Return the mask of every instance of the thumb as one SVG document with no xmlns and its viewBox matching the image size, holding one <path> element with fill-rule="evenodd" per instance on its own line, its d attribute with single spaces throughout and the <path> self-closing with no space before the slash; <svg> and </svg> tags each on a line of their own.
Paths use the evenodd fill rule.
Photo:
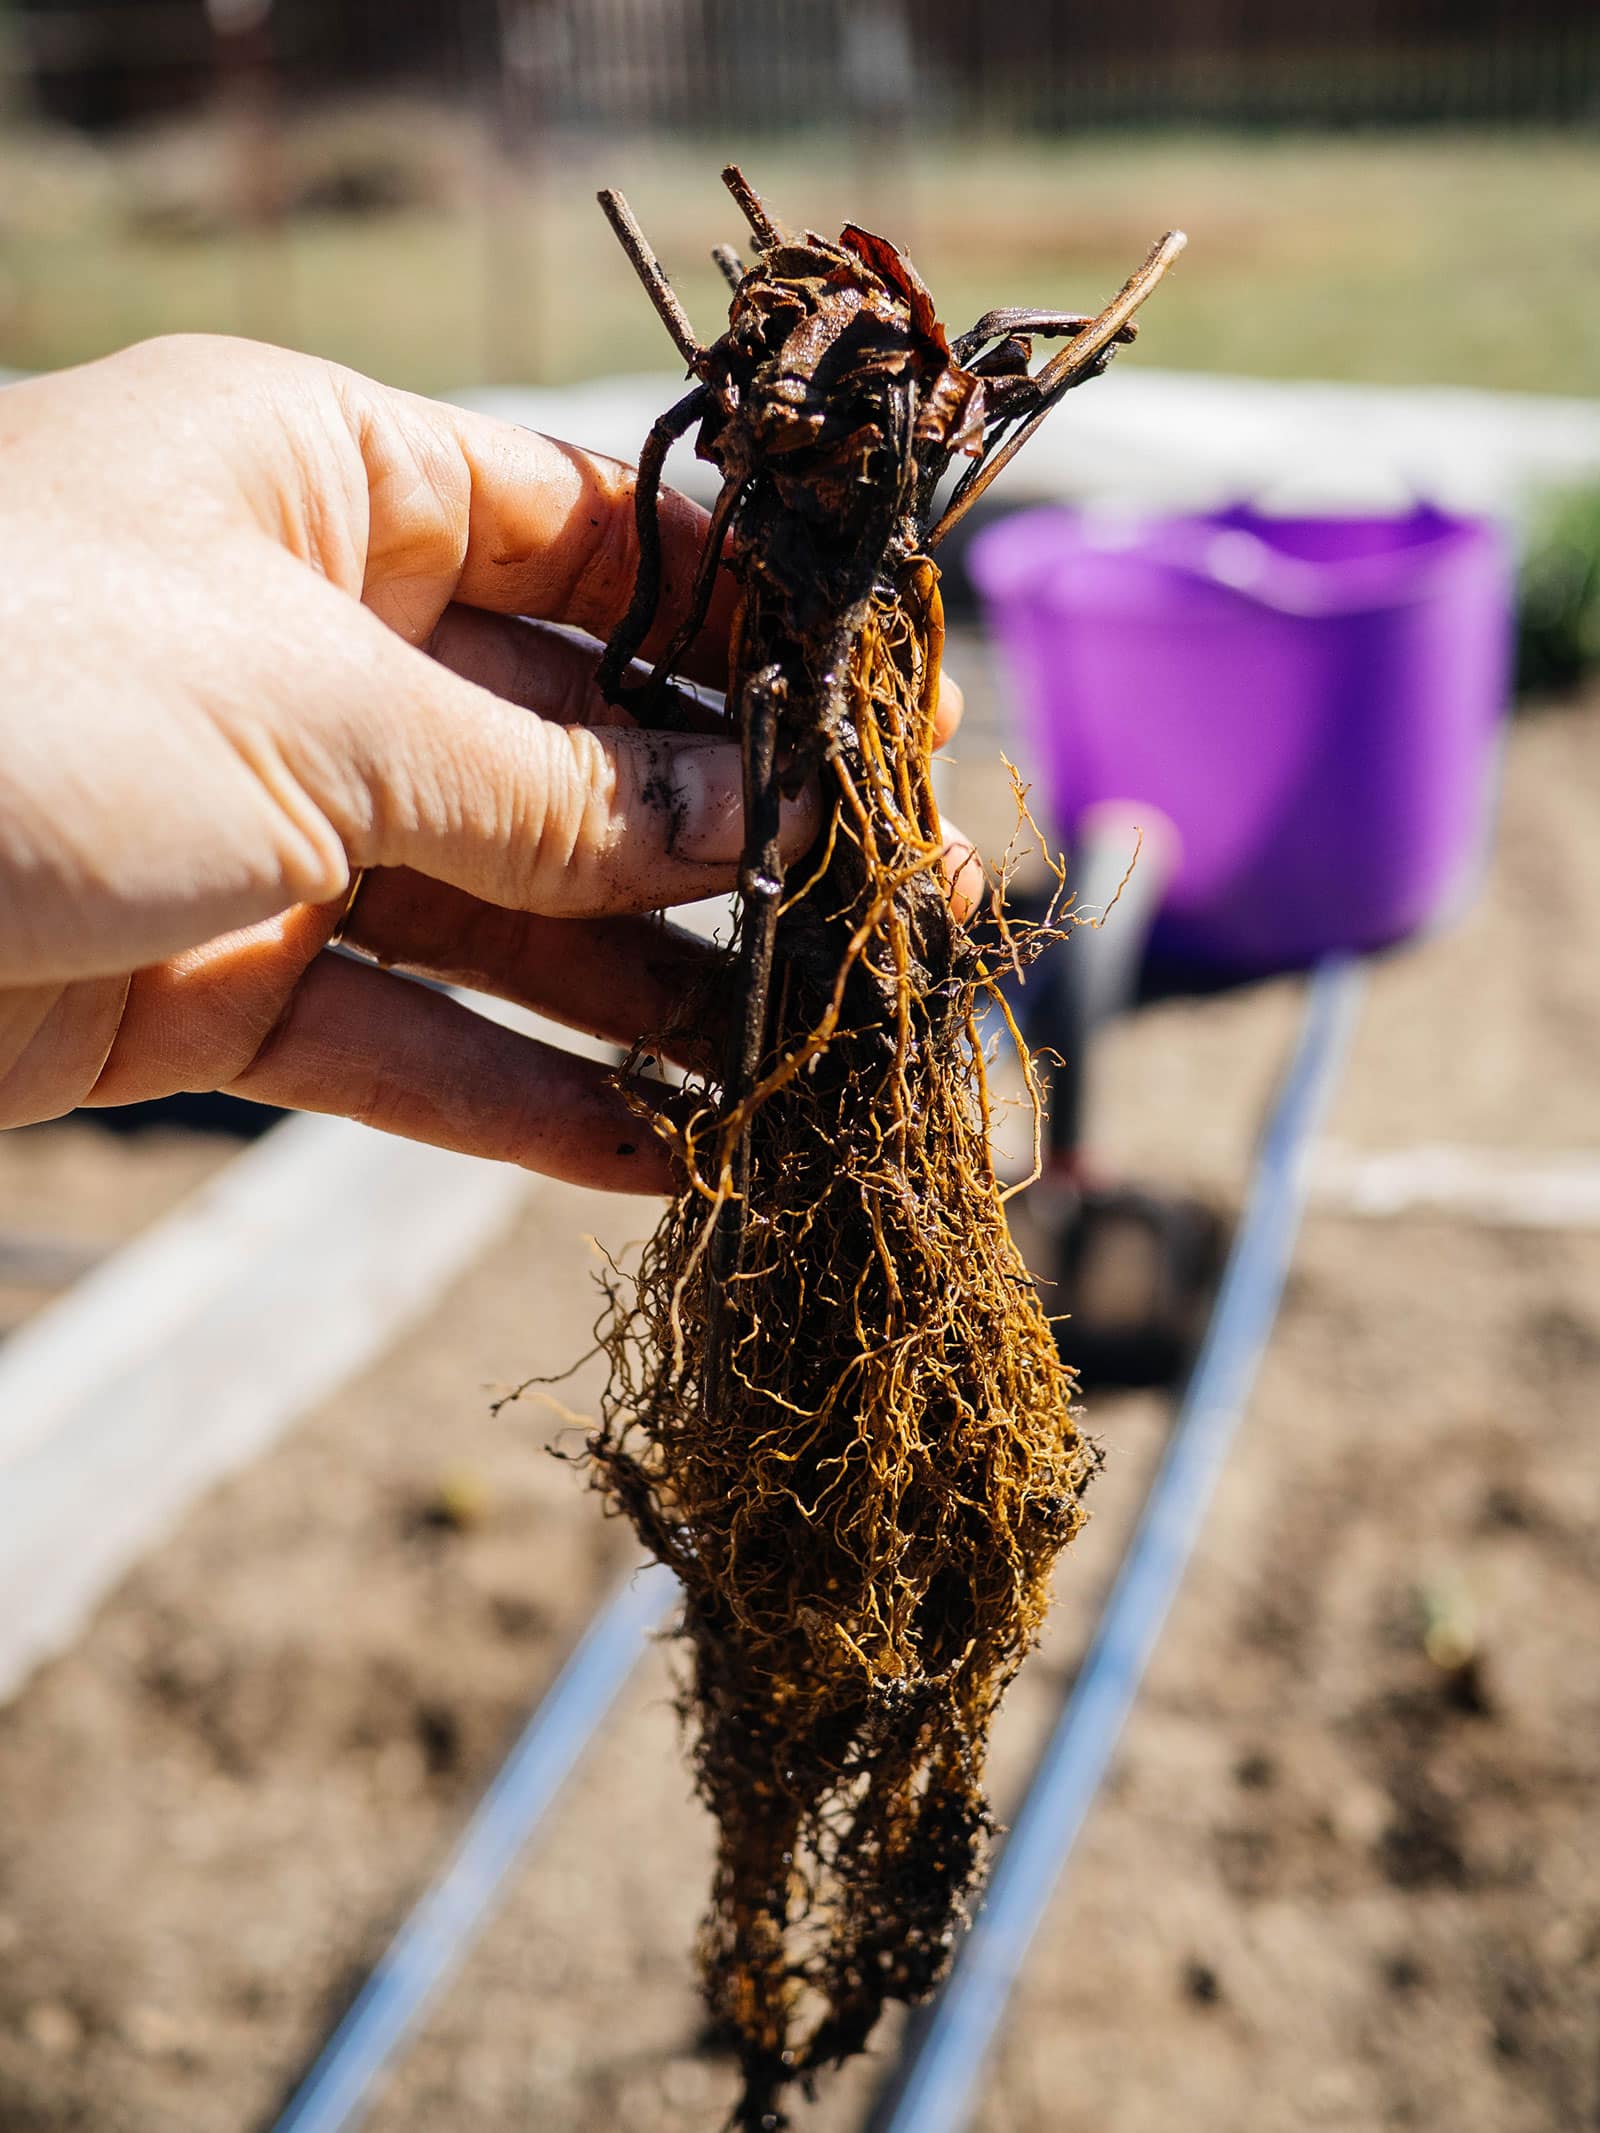
<svg viewBox="0 0 1600 2133">
<path fill-rule="evenodd" d="M 507 702 L 413 648 L 345 595 L 312 580 L 312 593 L 329 604 L 303 681 L 322 699 L 335 731 L 321 717 L 301 775 L 340 833 L 352 866 L 407 866 L 498 905 L 555 917 L 652 910 L 733 889 L 744 838 L 742 771 L 738 744 L 720 737 L 562 724 Z M 817 832 L 818 798 L 810 789 L 783 804 L 782 844 L 786 859 L 802 854 Z M 291 748 L 302 710 L 282 739 Z M 334 636 L 341 656 L 328 659 Z"/>
</svg>

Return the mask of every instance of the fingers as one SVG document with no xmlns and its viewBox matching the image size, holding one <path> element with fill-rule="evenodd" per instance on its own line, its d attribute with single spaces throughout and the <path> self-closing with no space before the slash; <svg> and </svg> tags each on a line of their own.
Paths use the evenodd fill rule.
<svg viewBox="0 0 1600 2133">
<path fill-rule="evenodd" d="M 425 641 L 450 603 L 571 626 L 601 640 L 609 637 L 632 600 L 639 562 L 632 467 L 490 417 L 389 390 L 352 373 L 337 373 L 368 476 L 369 516 L 364 597 L 370 607 L 415 644 Z M 640 656 L 657 658 L 686 618 L 710 519 L 700 505 L 664 487 L 656 509 L 662 550 L 657 617 Z M 728 642 L 737 593 L 732 575 L 719 570 L 707 617 L 681 662 L 685 678 L 719 688 L 726 686 Z M 961 716 L 960 691 L 946 681 L 936 728 L 936 746 L 948 740 Z"/>
<path fill-rule="evenodd" d="M 98 1106 L 132 1102 L 182 1089 L 223 1088 L 268 1104 L 347 1115 L 389 1131 L 608 1189 L 661 1192 L 672 1185 L 665 1153 L 606 1069 L 486 1022 L 444 996 L 367 966 L 322 954 L 338 909 L 303 907 L 136 974 L 109 1055 L 87 1103 Z M 527 1004 L 594 1035 L 624 1044 L 683 1023 L 688 1003 L 692 1028 L 662 1049 L 685 1066 L 712 1068 L 719 1018 L 706 984 L 714 951 L 681 930 L 634 918 L 584 922 L 550 921 L 493 908 L 414 874 L 378 872 L 369 877 L 352 916 L 349 938 L 383 960 Z M 982 872 L 965 838 L 951 828 L 945 861 L 962 916 L 983 889 Z M 657 1083 L 633 1082 L 627 1088 L 652 1107 L 671 1100 Z"/>
<path fill-rule="evenodd" d="M 273 777 L 278 790 L 280 756 L 330 819 L 353 866 L 409 866 L 491 902 L 547 915 L 582 916 L 650 910 L 723 892 L 734 885 L 743 838 L 742 773 L 736 744 L 712 737 L 566 725 L 526 713 L 414 650 L 347 598 L 284 561 L 299 577 L 293 642 L 282 643 L 269 684 L 279 703 Z M 817 795 L 807 790 L 784 802 L 781 839 L 786 857 L 799 856 L 816 832 Z M 257 698 L 240 700 L 241 748 L 259 751 Z"/>
<path fill-rule="evenodd" d="M 364 599 L 414 644 L 426 638 L 449 602 L 575 626 L 602 640 L 610 635 L 632 599 L 638 563 L 633 470 L 621 463 L 492 418 L 390 390 L 349 372 L 336 375 L 366 470 L 371 511 Z M 658 512 L 662 557 L 660 605 L 643 654 L 656 657 L 684 620 L 709 521 L 707 512 L 674 491 L 662 489 Z M 721 572 L 707 621 L 684 662 L 684 673 L 717 686 L 724 682 L 735 587 Z"/>
<path fill-rule="evenodd" d="M 336 913 L 303 907 L 135 976 L 109 1058 L 88 1101 L 95 1106 L 123 1104 L 184 1089 L 222 1089 L 272 1105 L 344 1115 L 395 1133 L 608 1189 L 654 1191 L 670 1190 L 670 1164 L 647 1119 L 637 1117 L 611 1071 L 490 1023 L 446 996 L 346 958 L 322 954 Z M 651 1104 L 668 1100 L 661 1085 L 635 1081 L 627 1086 Z"/>
<path fill-rule="evenodd" d="M 719 951 L 689 931 L 654 918 L 629 916 L 578 921 L 553 919 L 499 909 L 404 869 L 379 869 L 369 874 L 341 937 L 383 964 L 511 1001 L 595 1037 L 627 1047 L 646 1039 L 677 1065 L 713 1071 L 723 1024 L 714 981 L 723 964 Z M 947 823 L 944 868 L 957 918 L 967 918 L 986 892 L 982 859 L 960 831 Z"/>
<path fill-rule="evenodd" d="M 964 922 L 981 903 L 986 892 L 986 876 L 982 860 L 976 848 L 953 823 L 946 819 L 942 825 L 945 842 L 943 866 L 950 893 L 951 906 L 957 919 Z"/>
<path fill-rule="evenodd" d="M 611 1071 L 490 1023 L 444 995 L 323 950 L 338 913 L 328 906 L 299 908 L 135 976 L 107 1062 L 88 1101 L 95 1106 L 123 1104 L 184 1089 L 221 1088 L 266 1104 L 343 1115 L 409 1137 L 608 1189 L 656 1192 L 671 1189 L 670 1163 L 647 1118 L 638 1117 Z M 651 1105 L 671 1101 L 661 1085 L 634 1080 L 625 1088 Z"/>
<path fill-rule="evenodd" d="M 946 670 L 940 675 L 940 692 L 934 716 L 933 745 L 936 751 L 946 745 L 958 728 L 964 713 L 964 696 L 959 686 Z"/>
<path fill-rule="evenodd" d="M 705 997 L 720 960 L 707 942 L 679 927 L 639 916 L 577 920 L 551 919 L 499 909 L 404 869 L 379 869 L 368 875 L 341 937 L 381 962 L 529 1007 L 587 1035 L 629 1047 L 646 1038 L 678 1065 L 710 1067 L 715 1049 L 715 1016 Z"/>
<path fill-rule="evenodd" d="M 85 979 L 70 983 L 0 988 L 0 1129 L 60 1117 L 78 1104 L 94 1083 L 112 1043 L 128 984 L 126 977 Z"/>
<path fill-rule="evenodd" d="M 447 607 L 426 644 L 427 652 L 450 670 L 501 697 L 563 723 L 598 725 L 633 724 L 628 715 L 605 701 L 596 683 L 598 659 L 595 647 L 519 617 L 498 615 L 457 604 Z M 727 714 L 722 704 L 683 692 L 674 698 L 682 731 L 726 732 Z M 958 682 L 943 673 L 933 732 L 934 749 L 942 748 L 954 735 L 964 713 L 964 698 Z"/>
<path fill-rule="evenodd" d="M 392 1133 L 600 1189 L 660 1193 L 673 1189 L 666 1149 L 607 1067 L 566 1054 L 479 1017 L 446 996 L 348 959 L 324 955 L 307 971 L 284 1016 L 250 1064 L 225 1085 L 231 1093 L 269 1104 L 347 1116 Z M 646 1103 L 661 1103 L 669 1093 L 659 1085 L 635 1081 L 627 1088 Z"/>
<path fill-rule="evenodd" d="M 631 715 L 607 702 L 597 686 L 598 649 L 592 644 L 529 621 L 454 604 L 446 609 L 426 644 L 427 653 L 451 671 L 506 700 L 564 724 L 633 727 Z M 671 692 L 678 731 L 726 733 L 727 718 L 719 700 L 703 699 L 686 690 Z"/>
<path fill-rule="evenodd" d="M 113 1041 L 87 1103 L 97 1108 L 158 1099 L 178 1091 L 210 1090 L 225 1086 L 248 1067 L 284 1011 L 285 1004 L 333 931 L 338 908 L 301 905 L 252 927 L 233 932 L 133 974 Z"/>
<path fill-rule="evenodd" d="M 364 599 L 413 643 L 428 637 L 449 603 L 571 626 L 604 641 L 628 609 L 639 568 L 632 467 L 493 418 L 388 390 L 354 374 L 342 374 L 366 466 L 371 510 Z M 661 585 L 656 621 L 641 651 L 646 660 L 657 658 L 686 618 L 710 514 L 674 490 L 660 491 Z M 726 686 L 728 643 L 736 597 L 733 577 L 719 570 L 706 620 L 681 661 L 684 678 L 719 688 Z M 934 744 L 947 742 L 961 716 L 960 690 L 944 681 Z"/>
<path fill-rule="evenodd" d="M 560 723 L 599 726 L 632 723 L 618 710 L 607 704 L 596 686 L 597 656 L 592 646 L 527 621 L 453 604 L 444 611 L 423 649 L 447 670 L 510 703 Z"/>
</svg>

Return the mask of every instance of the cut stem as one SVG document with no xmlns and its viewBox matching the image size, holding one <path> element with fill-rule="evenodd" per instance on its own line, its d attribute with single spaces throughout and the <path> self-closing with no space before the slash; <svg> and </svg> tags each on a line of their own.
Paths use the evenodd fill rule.
<svg viewBox="0 0 1600 2133">
<path fill-rule="evenodd" d="M 1094 315 L 1024 307 L 1004 307 L 987 312 L 974 325 L 951 343 L 951 354 L 958 363 L 966 366 L 988 342 L 1019 334 L 1030 334 L 1051 337 L 1075 336 L 1094 323 Z M 1128 324 L 1122 331 L 1121 337 L 1130 340 L 1137 334 L 1137 327 Z"/>
<path fill-rule="evenodd" d="M 689 369 L 698 374 L 705 354 L 665 271 L 623 195 L 614 188 L 600 189 L 597 198 L 637 275 Z"/>
<path fill-rule="evenodd" d="M 766 250 L 784 242 L 785 232 L 761 197 L 749 183 L 739 166 L 730 163 L 721 173 L 723 181 L 734 198 L 761 247 Z"/>
<path fill-rule="evenodd" d="M 1038 372 L 1034 383 L 1045 396 L 1043 404 L 974 471 L 926 539 L 924 546 L 930 552 L 961 519 L 1028 441 L 1059 398 L 1118 337 L 1187 245 L 1185 232 L 1174 230 L 1165 234 L 1111 302 Z"/>
</svg>

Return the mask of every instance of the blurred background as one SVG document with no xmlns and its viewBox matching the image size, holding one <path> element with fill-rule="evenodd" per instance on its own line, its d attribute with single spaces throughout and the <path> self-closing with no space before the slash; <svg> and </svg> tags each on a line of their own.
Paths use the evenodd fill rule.
<svg viewBox="0 0 1600 2133">
<path fill-rule="evenodd" d="M 272 338 L 631 455 L 675 388 L 665 339 L 593 203 L 598 185 L 622 186 L 708 338 L 727 306 L 708 248 L 738 233 L 715 173 L 732 156 L 794 221 L 872 225 L 908 248 L 953 327 L 1002 302 L 1097 308 L 1169 225 L 1192 239 L 1113 374 L 1066 404 L 987 499 L 979 544 L 1022 507 L 1122 514 L 1099 554 L 1135 554 L 1150 514 L 1245 505 L 1362 516 L 1446 506 L 1495 543 L 1498 591 L 1473 578 L 1442 640 L 1482 642 L 1469 685 L 1442 656 L 1392 707 L 1470 764 L 1452 872 L 1405 921 L 1345 943 L 1377 949 L 1353 1054 L 1315 1163 L 1308 1225 L 1255 1401 L 1122 1753 L 1034 1954 L 979 2108 L 980 2133 L 1426 2129 L 1527 2133 L 1600 2125 L 1600 1684 L 1592 1649 L 1600 1575 L 1600 192 L 1600 18 L 1588 0 L 1009 0 L 122 0 L 0 0 L 0 368 L 43 370 L 177 328 Z M 528 1180 L 428 1292 L 385 1304 L 388 1347 L 276 1433 L 184 1483 L 50 1661 L 0 1685 L 0 2133 L 261 2133 L 416 1892 L 625 1552 L 569 1470 L 542 1456 L 595 1398 L 592 1368 L 548 1406 L 488 1398 L 582 1349 L 598 1258 L 648 1233 L 653 1209 Z M 709 1864 L 657 1653 L 484 1943 L 373 2110 L 374 2133 L 713 2133 L 733 2080 L 701 2035 L 687 1956 Z M 52 1427 L 51 1381 L 98 1339 L 84 1279 L 230 1177 L 238 1141 L 165 1114 L 120 1137 L 98 1115 L 0 1136 L 0 1615 L 23 1620 L 32 1588 L 10 1569 L 87 1558 L 129 1487 L 107 1394 L 90 1452 L 66 1440 L 36 1526 L 21 1453 Z M 1114 1227 L 1078 1322 L 1150 1305 L 1180 1371 L 1298 1013 L 1307 948 L 1152 998 L 1095 1035 L 1068 1195 L 1139 1193 L 1199 1226 L 1190 1293 L 1159 1289 L 1166 1232 Z M 1079 834 L 1051 688 L 1080 637 L 1029 637 L 963 537 L 948 557 L 953 661 L 970 709 L 946 776 L 951 812 L 992 851 L 1015 820 L 1002 751 L 1022 766 L 1052 835 Z M 995 1763 L 1003 1815 L 1067 1686 L 1171 1423 L 1170 1386 L 1122 1387 L 1089 1387 L 1108 1462 L 1045 1646 L 1013 1692 Z M 1370 662 L 1327 689 L 1278 842 L 1337 819 L 1353 869 L 1408 835 L 1345 769 L 1381 767 L 1394 667 Z M 217 1425 L 230 1357 L 265 1377 L 318 1336 L 315 1296 L 283 1325 L 229 1327 L 164 1419 L 173 1467 Z M 1152 710 L 1201 704 L 1221 764 L 1241 688 L 1195 627 Z M 1241 616 L 1267 612 L 1270 573 L 1241 517 L 1201 557 Z M 873 2067 L 831 2081 L 801 2128 L 859 2133 Z M 359 1211 L 306 1191 L 328 1269 L 354 1263 Z M 1141 699 L 1117 652 L 1099 697 L 1136 730 Z M 417 1185 L 414 1235 L 438 1231 L 446 1186 Z M 1327 946 L 1347 915 L 1337 889 L 1322 898 Z"/>
<path fill-rule="evenodd" d="M 658 331 L 613 261 L 591 194 L 603 182 L 630 189 L 698 317 L 720 312 L 707 246 L 729 223 L 711 183 L 720 160 L 747 155 L 773 193 L 822 227 L 848 209 L 909 244 L 949 316 L 977 315 L 1003 289 L 1041 303 L 1116 287 L 1155 229 L 1186 219 L 1206 254 L 1163 298 L 1160 361 L 1203 371 L 1584 391 L 1600 371 L 1592 133 L 1600 90 L 1600 30 L 1585 0 L 1368 0 L 1359 9 L 1322 0 L 1148 0 L 1111 10 L 1040 0 L 982 9 L 950 0 L 418 0 L 402 9 L 362 0 L 5 0 L 0 7 L 0 360 L 25 368 L 80 359 L 143 334 L 183 327 L 256 333 L 328 354 L 422 391 L 488 381 L 548 382 L 661 364 Z"/>
</svg>

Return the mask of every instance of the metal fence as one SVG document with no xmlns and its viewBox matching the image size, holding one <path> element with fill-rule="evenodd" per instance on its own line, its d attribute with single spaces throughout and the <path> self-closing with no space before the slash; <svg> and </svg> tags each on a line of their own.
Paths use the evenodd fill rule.
<svg viewBox="0 0 1600 2133">
<path fill-rule="evenodd" d="M 92 125 L 140 115 L 200 94 L 215 44 L 241 34 L 259 40 L 290 84 L 310 90 L 410 81 L 461 95 L 508 71 L 564 120 L 688 131 L 797 125 L 883 112 L 983 128 L 1187 122 L 1353 124 L 1600 120 L 1600 11 L 1591 0 L 1122 0 L 1109 10 L 1080 0 L 410 0 L 112 0 L 0 0 L 0 29 L 13 79 L 56 116 Z"/>
</svg>

